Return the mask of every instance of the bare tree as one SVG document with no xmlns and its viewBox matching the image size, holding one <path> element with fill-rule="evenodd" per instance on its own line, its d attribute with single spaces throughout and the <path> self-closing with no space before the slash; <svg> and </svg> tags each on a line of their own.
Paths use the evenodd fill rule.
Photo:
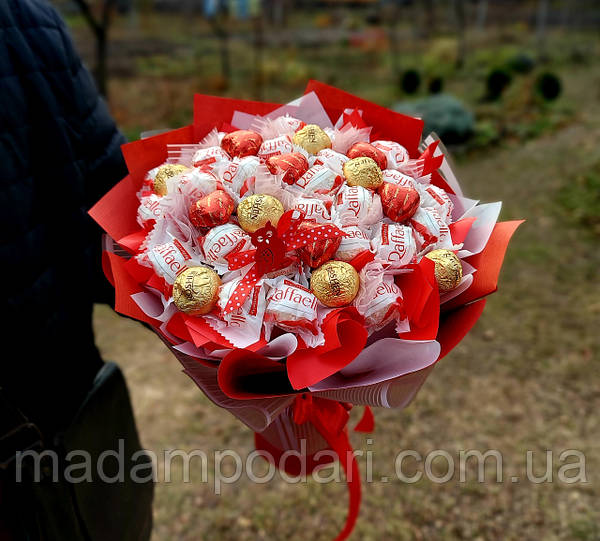
<svg viewBox="0 0 600 541">
<path fill-rule="evenodd" d="M 225 13 L 218 13 L 213 16 L 207 18 L 220 44 L 221 70 L 224 85 L 228 87 L 231 75 L 231 67 L 229 45 L 229 34 L 228 25 L 226 20 L 227 16 Z"/>
<path fill-rule="evenodd" d="M 545 48 L 545 43 L 546 27 L 548 12 L 549 5 L 548 0 L 538 0 L 538 3 L 536 19 L 536 37 L 540 58 L 544 59 L 546 51 Z"/>
<path fill-rule="evenodd" d="M 458 45 L 457 46 L 457 55 L 456 64 L 457 68 L 462 68 L 464 65 L 466 57 L 466 18 L 464 0 L 454 0 L 454 7 L 456 23 Z"/>
<path fill-rule="evenodd" d="M 107 67 L 108 35 L 109 29 L 112 19 L 112 15 L 116 4 L 116 0 L 102 0 L 96 8 L 100 15 L 95 16 L 93 12 L 93 7 L 88 0 L 75 0 L 94 35 L 96 42 L 96 62 L 94 72 L 95 79 L 100 93 L 108 100 L 108 71 Z"/>
</svg>

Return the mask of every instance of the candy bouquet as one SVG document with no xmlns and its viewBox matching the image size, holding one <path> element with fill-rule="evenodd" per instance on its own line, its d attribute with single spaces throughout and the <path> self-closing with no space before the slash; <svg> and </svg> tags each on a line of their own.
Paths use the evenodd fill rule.
<svg viewBox="0 0 600 541">
<path fill-rule="evenodd" d="M 230 411 L 256 432 L 254 441 L 265 457 L 291 474 L 308 473 L 338 457 L 346 472 L 350 495 L 349 517 L 338 539 L 347 538 L 356 520 L 360 499 L 360 481 L 346 427 L 352 406 L 366 406 L 357 430 L 372 431 L 374 421 L 369 406 L 404 408 L 412 399 L 434 366 L 464 337 L 482 313 L 486 295 L 494 292 L 506 247 L 519 222 L 496 223 L 501 203 L 481 204 L 465 197 L 435 136 L 422 137 L 422 121 L 386 109 L 313 80 L 302 97 L 286 106 L 198 95 L 194 98 L 194 124 L 125 145 L 123 151 L 130 173 L 89 212 L 105 231 L 104 271 L 116 290 L 116 311 L 149 324 L 182 363 L 186 372 L 212 401 Z"/>
</svg>

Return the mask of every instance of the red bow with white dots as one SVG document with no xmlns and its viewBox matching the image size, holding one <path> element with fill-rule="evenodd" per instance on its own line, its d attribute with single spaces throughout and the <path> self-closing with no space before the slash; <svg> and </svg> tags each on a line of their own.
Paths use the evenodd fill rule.
<svg viewBox="0 0 600 541">
<path fill-rule="evenodd" d="M 281 216 L 276 229 L 269 222 L 262 228 L 251 234 L 252 243 L 257 248 L 235 253 L 230 253 L 227 257 L 229 270 L 236 270 L 253 263 L 234 291 L 223 311 L 225 315 L 242 306 L 255 285 L 263 275 L 284 268 L 298 259 L 294 254 L 287 254 L 304 246 L 322 240 L 331 239 L 346 235 L 340 229 L 331 224 L 324 224 L 308 230 L 297 231 L 305 217 L 305 213 L 298 210 L 289 210 Z"/>
</svg>

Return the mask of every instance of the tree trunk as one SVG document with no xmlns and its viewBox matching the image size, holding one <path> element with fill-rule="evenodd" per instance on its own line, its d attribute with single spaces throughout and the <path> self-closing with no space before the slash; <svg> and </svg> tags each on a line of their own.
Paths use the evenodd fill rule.
<svg viewBox="0 0 600 541">
<path fill-rule="evenodd" d="M 111 19 L 112 11 L 115 4 L 115 0 L 103 0 L 100 21 L 96 20 L 93 14 L 89 3 L 85 0 L 75 0 L 88 24 L 96 40 L 96 64 L 93 71 L 99 93 L 108 100 L 108 69 L 107 65 L 108 43 L 108 35 Z"/>
<path fill-rule="evenodd" d="M 456 21 L 457 35 L 457 50 L 456 67 L 460 69 L 464 66 L 466 55 L 466 21 L 464 1 L 462 0 L 454 0 L 454 8 Z"/>
</svg>

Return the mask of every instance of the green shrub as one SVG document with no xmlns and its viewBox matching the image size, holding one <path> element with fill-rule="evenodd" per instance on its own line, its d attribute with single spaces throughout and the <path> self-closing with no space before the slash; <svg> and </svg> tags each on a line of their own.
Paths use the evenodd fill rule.
<svg viewBox="0 0 600 541">
<path fill-rule="evenodd" d="M 435 131 L 445 144 L 461 144 L 471 137 L 474 131 L 475 122 L 474 115 L 454 96 L 446 94 L 439 94 L 416 101 L 408 102 L 399 102 L 394 106 L 394 110 L 406 114 L 422 118 L 425 124 L 424 134 Z"/>
</svg>

